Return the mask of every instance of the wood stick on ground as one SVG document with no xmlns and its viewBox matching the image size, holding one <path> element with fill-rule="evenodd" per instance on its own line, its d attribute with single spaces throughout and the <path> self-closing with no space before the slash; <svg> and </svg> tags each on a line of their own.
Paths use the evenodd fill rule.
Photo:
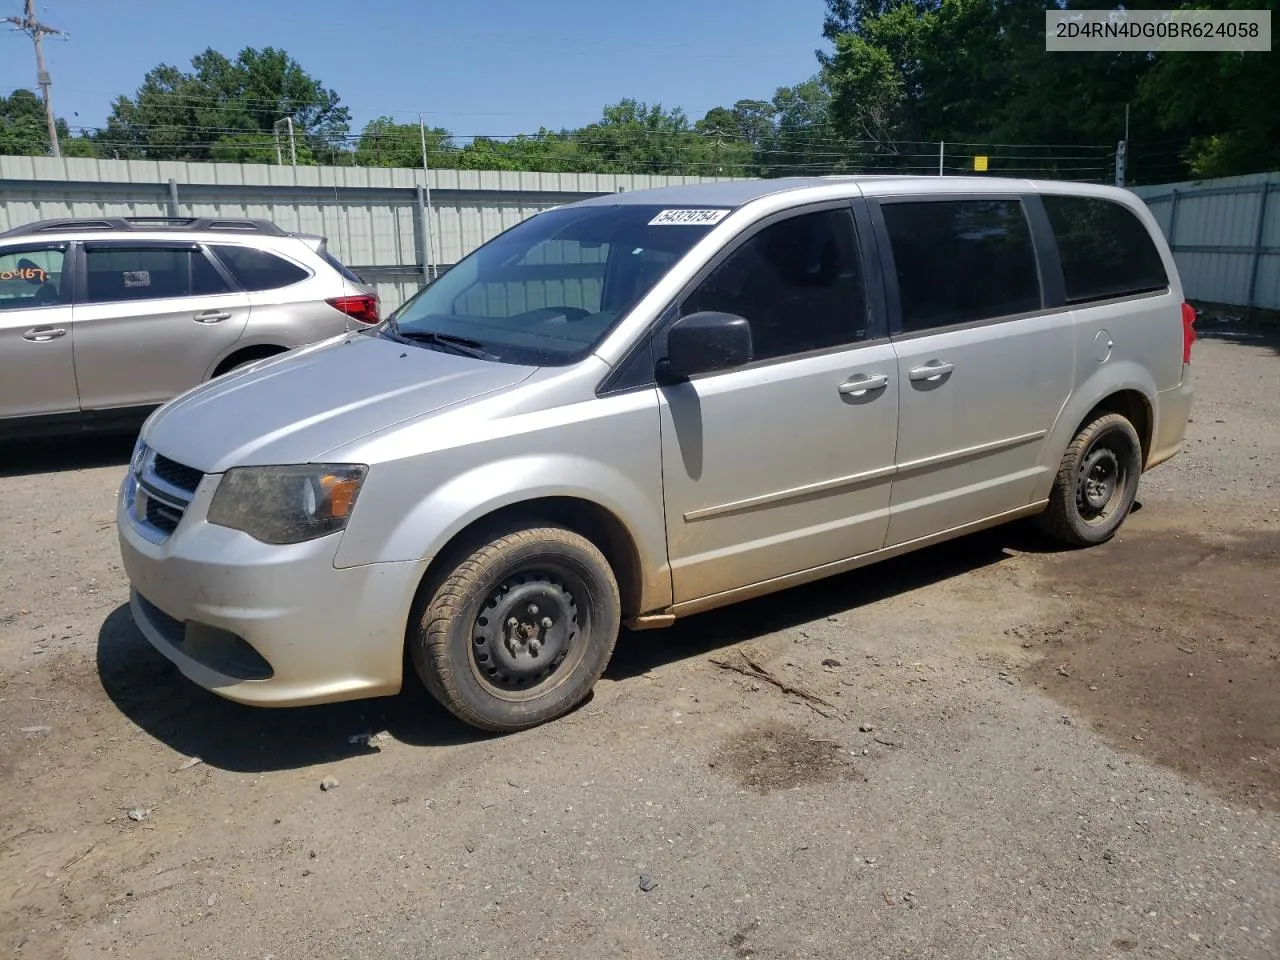
<svg viewBox="0 0 1280 960">
<path fill-rule="evenodd" d="M 782 680 L 774 675 L 744 651 L 735 651 L 740 662 L 734 660 L 710 658 L 710 662 L 718 667 L 736 672 L 749 677 L 770 683 L 786 694 L 797 696 L 819 714 L 829 719 L 835 718 L 834 714 L 828 713 L 818 708 L 818 704 L 835 711 L 835 705 L 815 694 Z"/>
</svg>

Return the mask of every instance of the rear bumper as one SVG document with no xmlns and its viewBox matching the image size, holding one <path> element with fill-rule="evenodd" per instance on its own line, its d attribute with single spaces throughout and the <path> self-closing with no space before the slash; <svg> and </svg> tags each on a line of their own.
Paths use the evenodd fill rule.
<svg viewBox="0 0 1280 960">
<path fill-rule="evenodd" d="M 1181 449 L 1185 436 L 1194 394 L 1194 388 L 1190 365 L 1184 364 L 1181 383 L 1176 387 L 1158 393 L 1156 398 L 1155 431 L 1145 469 L 1151 469 L 1176 455 Z"/>
</svg>

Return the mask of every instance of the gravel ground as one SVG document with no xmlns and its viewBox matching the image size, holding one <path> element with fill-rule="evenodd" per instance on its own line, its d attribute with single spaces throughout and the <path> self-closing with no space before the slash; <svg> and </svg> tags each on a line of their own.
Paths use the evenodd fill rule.
<svg viewBox="0 0 1280 960">
<path fill-rule="evenodd" d="M 1019 524 L 624 640 L 592 700 L 564 720 L 524 734 L 491 739 L 453 722 L 416 687 L 388 700 L 271 712 L 234 706 L 191 686 L 144 643 L 131 622 L 111 524 L 114 496 L 131 441 L 0 447 L 0 954 L 18 957 L 388 957 L 843 958 L 1274 957 L 1280 954 L 1280 354 L 1277 338 L 1212 333 L 1196 346 L 1198 396 L 1185 452 L 1143 479 L 1141 505 L 1112 544 L 1086 552 L 1056 552 Z M 807 701 L 733 670 L 744 654 L 818 699 Z"/>
</svg>

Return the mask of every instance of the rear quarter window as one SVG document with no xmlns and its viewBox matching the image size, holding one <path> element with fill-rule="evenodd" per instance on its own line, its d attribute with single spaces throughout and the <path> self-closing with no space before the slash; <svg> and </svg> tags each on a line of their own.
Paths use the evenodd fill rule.
<svg viewBox="0 0 1280 960">
<path fill-rule="evenodd" d="M 1041 199 L 1053 229 L 1063 270 L 1067 303 L 1081 303 L 1164 290 L 1168 285 L 1168 278 L 1158 250 L 1144 223 L 1129 208 L 1109 200 L 1086 197 L 1044 195 Z"/>
<path fill-rule="evenodd" d="M 352 284 L 363 286 L 367 283 L 336 257 L 326 250 L 321 253 L 322 259 L 345 279 Z"/>
<path fill-rule="evenodd" d="M 311 274 L 305 269 L 274 254 L 251 247 L 219 244 L 209 247 L 243 289 L 250 291 L 262 291 L 283 288 L 307 279 Z"/>
</svg>

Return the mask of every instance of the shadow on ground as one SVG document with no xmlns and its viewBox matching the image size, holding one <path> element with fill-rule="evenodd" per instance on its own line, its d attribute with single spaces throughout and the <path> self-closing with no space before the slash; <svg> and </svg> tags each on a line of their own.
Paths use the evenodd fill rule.
<svg viewBox="0 0 1280 960">
<path fill-rule="evenodd" d="M 116 707 L 139 728 L 184 755 L 197 756 L 211 766 L 242 772 L 292 769 L 377 751 L 363 736 L 385 731 L 401 742 L 421 746 L 443 746 L 480 740 L 486 735 L 457 721 L 425 692 L 412 676 L 401 695 L 311 707 L 268 709 L 239 705 L 208 692 L 188 680 L 141 635 L 126 604 L 109 613 L 99 631 L 97 651 L 98 676 L 103 688 Z"/>
<path fill-rule="evenodd" d="M 1210 319 L 1203 319 L 1197 323 L 1196 330 L 1198 338 L 1220 340 L 1225 342 L 1271 349 L 1275 353 L 1280 355 L 1280 326 L 1261 326 L 1227 322 L 1214 322 Z"/>
<path fill-rule="evenodd" d="M 401 742 L 421 746 L 445 746 L 481 740 L 487 735 L 461 723 L 433 701 L 410 670 L 401 695 L 322 706 L 276 709 L 254 708 L 231 703 L 190 683 L 141 636 L 126 605 L 112 611 L 100 628 L 97 652 L 98 677 L 107 695 L 129 720 L 173 749 L 217 767 L 244 772 L 297 768 L 374 751 L 360 736 L 385 730 Z M 853 572 L 680 621 L 670 630 L 623 634 L 606 676 L 621 681 L 665 664 L 697 656 L 790 627 L 850 611 L 883 598 L 998 563 L 1018 553 L 1047 551 L 1053 548 L 1028 525 L 1018 524 L 981 533 Z"/>
<path fill-rule="evenodd" d="M 124 466 L 128 464 L 137 435 L 136 431 L 129 433 L 93 434 L 83 433 L 48 439 L 0 441 L 0 477 L 25 476 L 111 466 Z"/>
<path fill-rule="evenodd" d="M 1020 553 L 1056 552 L 1059 548 L 1042 536 L 1031 523 L 1016 523 L 972 535 L 826 579 L 684 619 L 668 630 L 623 634 L 605 676 L 617 680 L 640 675 L 663 664 L 705 654 L 718 649 L 831 616 L 845 614 L 876 601 L 996 564 Z"/>
</svg>

